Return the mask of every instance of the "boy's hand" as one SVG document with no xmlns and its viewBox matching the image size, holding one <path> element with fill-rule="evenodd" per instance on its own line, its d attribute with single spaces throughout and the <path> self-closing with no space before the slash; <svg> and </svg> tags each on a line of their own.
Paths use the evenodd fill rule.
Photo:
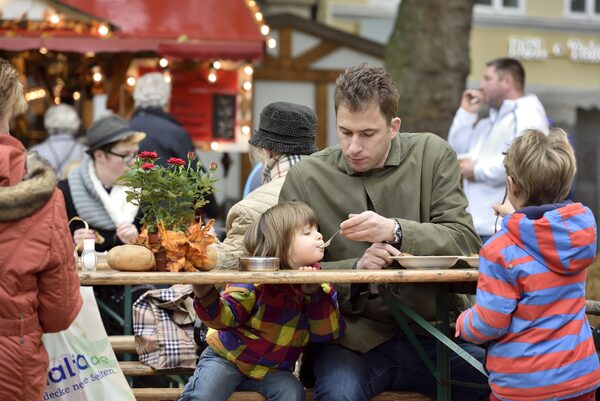
<svg viewBox="0 0 600 401">
<path fill-rule="evenodd" d="M 320 288 L 320 284 L 301 284 L 300 288 L 301 290 L 305 295 L 309 295 L 317 292 Z M 318 269 L 312 266 L 302 266 L 297 269 L 300 270 L 318 270 Z"/>
<path fill-rule="evenodd" d="M 504 217 L 509 214 L 511 214 L 515 212 L 515 210 L 513 206 L 508 199 L 503 203 L 501 204 L 496 204 L 492 206 L 493 210 L 494 210 L 496 215 L 498 215 L 503 218 Z"/>
<path fill-rule="evenodd" d="M 195 295 L 198 299 L 202 299 L 206 297 L 211 291 L 214 287 L 214 285 L 208 284 L 196 284 L 192 286 Z"/>
</svg>

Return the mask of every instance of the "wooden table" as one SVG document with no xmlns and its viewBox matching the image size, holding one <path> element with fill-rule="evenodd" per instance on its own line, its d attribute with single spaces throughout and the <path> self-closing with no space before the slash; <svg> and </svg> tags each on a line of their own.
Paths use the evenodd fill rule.
<svg viewBox="0 0 600 401">
<path fill-rule="evenodd" d="M 461 355 L 460 350 L 445 334 L 449 331 L 447 294 L 449 283 L 475 283 L 478 278 L 478 271 L 474 269 L 429 269 L 417 270 L 395 269 L 385 269 L 383 270 L 335 270 L 305 271 L 291 270 L 268 272 L 215 271 L 205 272 L 126 272 L 110 270 L 101 270 L 94 272 L 79 272 L 81 285 L 124 285 L 130 290 L 125 292 L 125 312 L 126 330 L 131 330 L 131 285 L 154 284 L 216 284 L 239 283 L 288 284 L 319 283 L 441 283 L 437 290 L 436 301 L 437 318 L 440 323 L 437 328 L 427 322 L 392 296 L 383 294 L 383 298 L 405 334 L 438 380 L 438 401 L 450 401 L 450 384 L 449 347 L 478 369 L 483 370 L 481 364 L 468 355 Z M 405 316 L 409 317 L 438 339 L 438 356 L 436 365 L 430 361 L 407 324 Z"/>
<path fill-rule="evenodd" d="M 478 271 L 474 269 L 413 270 L 395 269 L 387 269 L 383 270 L 332 270 L 310 271 L 286 270 L 271 272 L 209 271 L 211 272 L 127 272 L 111 270 L 101 270 L 94 272 L 79 272 L 81 285 L 130 285 L 153 284 L 212 284 L 245 283 L 286 284 L 319 283 L 325 282 L 336 283 L 387 283 L 476 282 L 478 277 Z"/>
</svg>

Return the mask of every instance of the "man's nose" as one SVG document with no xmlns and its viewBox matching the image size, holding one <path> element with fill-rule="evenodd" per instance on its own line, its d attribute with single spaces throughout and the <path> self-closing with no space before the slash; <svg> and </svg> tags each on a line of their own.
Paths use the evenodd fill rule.
<svg viewBox="0 0 600 401">
<path fill-rule="evenodd" d="M 359 153 L 362 147 L 359 136 L 357 135 L 353 135 L 351 139 L 349 149 L 351 151 L 349 152 L 354 154 Z"/>
</svg>

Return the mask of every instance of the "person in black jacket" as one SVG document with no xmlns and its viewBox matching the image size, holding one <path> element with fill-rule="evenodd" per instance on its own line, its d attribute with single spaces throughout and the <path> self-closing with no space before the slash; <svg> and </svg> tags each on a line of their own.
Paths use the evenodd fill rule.
<svg viewBox="0 0 600 401">
<path fill-rule="evenodd" d="M 158 153 L 159 157 L 156 164 L 165 165 L 168 159 L 174 157 L 186 160 L 188 152 L 196 152 L 189 135 L 179 122 L 168 112 L 171 94 L 171 85 L 165 81 L 164 76 L 159 73 L 148 73 L 139 78 L 133 93 L 135 108 L 130 124 L 133 130 L 146 133 L 146 137 L 140 144 L 140 151 L 153 151 Z M 218 207 L 213 193 L 206 197 L 209 202 L 201 210 L 204 218 L 218 218 Z M 196 159 L 191 167 L 195 168 Z"/>
<path fill-rule="evenodd" d="M 96 251 L 106 251 L 117 245 L 132 243 L 139 234 L 139 224 L 138 207 L 126 201 L 126 188 L 116 183 L 117 179 L 131 164 L 138 151 L 138 145 L 145 135 L 132 129 L 127 121 L 116 115 L 110 114 L 95 121 L 86 132 L 89 148 L 86 155 L 79 166 L 70 171 L 66 179 L 59 182 L 58 187 L 62 190 L 65 200 L 68 218 L 78 217 L 88 223 L 89 230 L 85 229 L 82 221 L 73 221 L 70 226 L 74 243 L 78 244 L 87 238 L 96 239 Z"/>
</svg>

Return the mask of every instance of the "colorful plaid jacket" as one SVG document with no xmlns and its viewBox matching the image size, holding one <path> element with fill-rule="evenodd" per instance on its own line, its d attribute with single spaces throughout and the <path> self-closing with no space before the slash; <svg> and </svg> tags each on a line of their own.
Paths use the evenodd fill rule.
<svg viewBox="0 0 600 401">
<path fill-rule="evenodd" d="M 199 318 L 209 327 L 207 341 L 210 347 L 218 354 L 235 364 L 243 374 L 250 378 L 261 379 L 267 374 L 276 370 L 285 370 L 292 371 L 297 360 L 307 342 L 325 342 L 337 339 L 341 336 L 345 327 L 339 313 L 336 291 L 330 286 L 324 283 L 316 294 L 306 295 L 302 293 L 298 285 L 272 285 L 230 284 L 226 288 L 222 296 L 214 289 L 203 299 L 195 298 L 194 305 Z"/>
<path fill-rule="evenodd" d="M 501 231 L 494 235 L 480 251 L 479 275 L 476 306 L 462 313 L 457 322 L 457 334 L 466 340 L 476 343 L 489 342 L 486 366 L 490 373 L 489 380 L 493 393 L 501 400 L 521 401 L 560 400 L 577 396 L 594 390 L 600 383 L 600 368 L 585 310 L 585 287 L 586 269 L 594 260 L 596 253 L 596 225 L 592 212 L 581 203 L 568 203 L 526 208 L 504 218 Z"/>
</svg>

